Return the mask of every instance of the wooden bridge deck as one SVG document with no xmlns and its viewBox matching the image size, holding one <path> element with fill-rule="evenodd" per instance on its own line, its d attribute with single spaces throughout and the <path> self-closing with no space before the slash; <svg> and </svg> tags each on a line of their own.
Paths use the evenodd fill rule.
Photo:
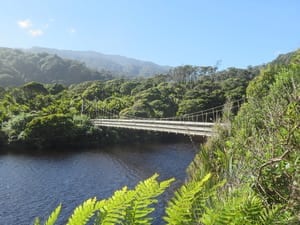
<svg viewBox="0 0 300 225">
<path fill-rule="evenodd" d="M 104 127 L 111 127 L 122 128 L 152 131 L 163 132 L 181 134 L 195 136 L 213 136 L 213 127 L 216 123 L 205 122 L 183 121 L 166 120 L 144 119 L 93 119 L 92 121 L 95 126 Z"/>
</svg>

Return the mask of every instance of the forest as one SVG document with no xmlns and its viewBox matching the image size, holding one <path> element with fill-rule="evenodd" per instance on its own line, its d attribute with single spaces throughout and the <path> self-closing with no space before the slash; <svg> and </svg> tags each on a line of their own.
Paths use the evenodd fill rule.
<svg viewBox="0 0 300 225">
<path fill-rule="evenodd" d="M 58 83 L 44 84 L 33 81 L 17 87 L 0 88 L 0 121 L 2 125 L 0 143 L 8 148 L 18 148 L 18 146 L 25 146 L 41 149 L 81 146 L 85 144 L 104 144 L 128 139 L 129 137 L 115 129 L 96 129 L 89 120 L 98 116 L 100 112 L 113 112 L 122 117 L 128 117 L 159 118 L 179 116 L 198 111 L 222 105 L 228 100 L 235 101 L 244 97 L 247 84 L 258 72 L 257 68 L 240 69 L 232 68 L 218 72 L 212 67 L 201 67 L 187 65 L 174 68 L 167 74 L 162 74 L 149 78 L 139 78 L 133 79 L 117 78 L 105 81 L 101 80 L 84 82 L 67 86 Z M 142 138 L 139 134 L 136 138 Z"/>
<path fill-rule="evenodd" d="M 34 82 L 27 83 L 18 87 L 1 88 L 0 110 L 1 132 L 0 137 L 2 147 L 24 144 L 41 148 L 50 147 L 54 139 L 59 146 L 89 139 L 101 143 L 119 136 L 118 130 L 111 131 L 96 129 L 90 124 L 90 118 L 97 116 L 97 110 L 115 111 L 121 116 L 158 117 L 178 116 L 224 104 L 230 109 L 234 100 L 244 99 L 245 103 L 241 107 L 236 115 L 229 110 L 224 110 L 221 121 L 231 126 L 215 126 L 217 134 L 210 138 L 201 146 L 195 158 L 187 169 L 188 181 L 175 192 L 173 198 L 168 202 L 163 219 L 166 224 L 202 224 L 206 225 L 233 224 L 300 224 L 300 162 L 299 158 L 300 134 L 300 50 L 284 56 L 265 66 L 245 69 L 230 68 L 224 71 L 218 71 L 213 67 L 182 66 L 174 68 L 168 73 L 145 79 L 114 79 L 106 81 L 92 81 L 66 86 L 59 84 L 45 84 Z M 174 179 L 160 181 L 157 173 L 148 179 L 142 181 L 133 189 L 124 188 L 115 192 L 112 197 L 105 199 L 91 198 L 79 205 L 68 219 L 67 224 L 151 224 L 152 214 L 158 201 L 158 197 L 170 186 Z M 62 208 L 60 204 L 47 218 L 36 218 L 34 224 L 55 224 Z"/>
<path fill-rule="evenodd" d="M 104 70 L 100 71 L 92 70 L 86 67 L 84 63 L 74 60 L 64 59 L 56 55 L 45 53 L 31 53 L 25 52 L 19 49 L 4 48 L 0 48 L 0 86 L 4 87 L 21 85 L 28 82 L 33 81 L 45 83 L 59 83 L 67 85 L 74 83 L 78 83 L 89 80 L 102 80 L 111 79 L 112 73 Z"/>
<path fill-rule="evenodd" d="M 299 160 L 300 126 L 300 104 L 299 100 L 300 92 L 300 52 L 298 51 L 290 58 L 288 63 L 284 65 L 280 63 L 270 65 L 262 70 L 249 84 L 246 90 L 246 102 L 242 106 L 236 116 L 223 114 L 223 120 L 231 123 L 231 127 L 216 127 L 218 134 L 210 139 L 203 145 L 188 169 L 189 181 L 176 191 L 165 210 L 164 221 L 168 224 L 203 224 L 207 225 L 220 224 L 299 224 L 300 218 L 300 164 Z M 89 199 L 76 208 L 66 224 L 86 224 L 91 220 L 98 224 L 151 224 L 151 215 L 158 197 L 174 180 L 158 181 L 157 174 L 152 177 L 139 183 L 133 190 L 129 190 L 125 187 L 117 192 L 109 199 L 99 200 L 95 198 Z M 54 224 L 61 210 L 60 204 L 51 214 L 45 224 Z M 40 224 L 40 219 L 36 218 L 35 225 Z"/>
<path fill-rule="evenodd" d="M 150 62 L 135 59 L 117 55 L 112 55 L 104 54 L 99 52 L 91 51 L 79 51 L 61 50 L 49 48 L 34 47 L 25 50 L 28 52 L 35 53 L 44 53 L 55 54 L 61 57 L 74 60 L 78 60 L 85 63 L 89 68 L 95 69 L 99 71 L 109 71 L 113 74 L 117 74 L 118 76 L 135 77 L 149 77 L 155 74 L 164 73 L 168 71 L 170 67 L 168 66 L 163 66 Z"/>
</svg>

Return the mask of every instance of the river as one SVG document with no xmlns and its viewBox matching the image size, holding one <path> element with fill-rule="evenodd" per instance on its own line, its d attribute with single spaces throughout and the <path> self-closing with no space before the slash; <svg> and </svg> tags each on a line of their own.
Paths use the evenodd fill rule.
<svg viewBox="0 0 300 225">
<path fill-rule="evenodd" d="M 184 180 L 186 176 L 185 170 L 195 155 L 195 148 L 189 143 L 167 143 L 162 144 L 148 144 L 120 146 L 116 146 L 99 149 L 90 149 L 75 153 L 54 153 L 45 155 L 33 154 L 8 154 L 0 155 L 0 225 L 26 225 L 33 224 L 34 218 L 39 215 L 43 222 L 46 216 L 61 202 L 63 206 L 58 224 L 64 224 L 66 219 L 72 212 L 75 206 L 92 197 L 99 199 L 110 197 L 114 191 L 121 188 L 125 185 L 132 188 L 141 180 L 148 178 L 155 173 L 159 173 L 161 179 L 165 179 L 175 177 L 176 181 L 171 188 L 178 187 Z M 160 218 L 163 213 L 163 207 L 164 203 L 161 203 L 158 212 L 154 215 Z M 155 219 L 153 224 L 164 224 L 160 219 Z M 165 198 L 160 201 L 166 202 Z"/>
</svg>

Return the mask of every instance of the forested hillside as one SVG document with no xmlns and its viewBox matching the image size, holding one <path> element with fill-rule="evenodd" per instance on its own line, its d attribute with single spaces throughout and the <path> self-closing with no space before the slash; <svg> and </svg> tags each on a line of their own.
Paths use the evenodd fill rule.
<svg viewBox="0 0 300 225">
<path fill-rule="evenodd" d="M 82 140 L 88 138 L 91 143 L 105 141 L 118 138 L 107 138 L 109 131 L 95 129 L 88 120 L 101 112 L 113 112 L 122 117 L 153 117 L 157 118 L 178 116 L 222 105 L 229 100 L 233 101 L 243 98 L 248 83 L 257 73 L 256 69 L 249 69 L 245 70 L 232 68 L 218 73 L 214 72 L 212 67 L 202 67 L 182 66 L 173 69 L 168 75 L 160 75 L 146 79 L 117 79 L 106 81 L 92 81 L 66 86 L 59 84 L 44 84 L 33 82 L 14 88 L 0 89 L 0 121 L 2 125 L 2 142 L 10 145 L 33 145 L 38 148 L 58 146 L 63 146 L 67 144 L 86 143 Z"/>
<path fill-rule="evenodd" d="M 41 53 L 46 52 L 50 54 L 55 54 L 61 57 L 69 59 L 76 60 L 83 62 L 90 68 L 95 69 L 99 71 L 105 70 L 106 71 L 110 71 L 115 74 L 119 76 L 134 77 L 147 77 L 152 76 L 156 74 L 166 73 L 171 68 L 168 66 L 163 66 L 150 62 L 139 60 L 117 55 L 109 55 L 91 51 L 78 51 L 62 50 L 46 48 L 36 47 L 27 50 L 30 52 L 37 53 Z"/>
<path fill-rule="evenodd" d="M 206 225 L 219 224 L 299 224 L 300 218 L 300 163 L 299 159 L 300 137 L 300 50 L 285 57 L 281 56 L 270 64 L 262 68 L 258 75 L 258 68 L 239 69 L 233 68 L 218 72 L 212 67 L 181 66 L 174 68 L 167 74 L 145 79 L 116 79 L 105 81 L 92 81 L 66 86 L 57 83 L 49 84 L 30 82 L 17 87 L 0 88 L 0 120 L 1 124 L 0 139 L 1 151 L 10 151 L 18 149 L 26 150 L 26 146 L 42 151 L 85 143 L 99 144 L 122 140 L 134 135 L 130 132 L 123 134 L 116 129 L 95 129 L 89 120 L 102 111 L 118 113 L 122 117 L 132 116 L 157 118 L 183 115 L 189 113 L 225 104 L 222 122 L 229 126 L 216 126 L 217 135 L 211 138 L 202 146 L 188 169 L 188 182 L 178 190 L 166 208 L 166 214 L 163 220 L 168 224 L 202 224 Z M 90 220 L 96 220 L 100 224 L 151 224 L 151 217 L 157 197 L 171 185 L 173 180 L 158 182 L 155 175 L 149 179 L 138 184 L 134 190 L 122 189 L 106 200 L 89 199 L 74 211 L 67 224 L 86 224 Z M 236 115 L 232 109 L 232 102 L 242 98 L 246 100 Z M 62 209 L 60 205 L 49 218 L 49 223 L 53 224 Z M 35 225 L 40 224 L 37 218 Z"/>
<path fill-rule="evenodd" d="M 56 83 L 67 84 L 78 83 L 89 80 L 103 80 L 111 78 L 111 73 L 106 71 L 99 72 L 88 68 L 82 63 L 78 61 L 63 59 L 56 55 L 51 55 L 47 53 L 26 53 L 20 50 L 7 48 L 0 48 L 0 86 L 4 87 L 9 86 L 15 86 L 23 84 L 27 82 L 33 81 L 47 83 Z"/>
<path fill-rule="evenodd" d="M 292 55 L 288 65 L 274 64 L 267 67 L 248 85 L 245 102 L 235 118 L 230 112 L 230 103 L 224 111 L 223 122 L 230 123 L 231 126 L 216 127 L 218 134 L 210 139 L 203 145 L 188 169 L 189 181 L 178 190 L 167 206 L 163 220 L 169 225 L 191 224 L 218 225 L 222 224 L 267 225 L 278 224 L 295 225 L 300 223 L 300 163 L 299 159 L 300 147 L 300 51 Z M 87 224 L 87 221 L 95 220 L 99 224 L 151 224 L 151 213 L 154 209 L 157 197 L 169 187 L 173 179 L 157 182 L 157 174 L 149 179 L 139 183 L 134 190 L 128 190 L 126 186 L 121 190 L 115 192 L 113 196 L 106 200 L 89 199 L 75 209 L 73 215 L 68 219 L 68 224 Z M 48 220 L 54 223 L 62 208 L 60 204 Z M 39 218 L 35 224 L 40 224 Z"/>
<path fill-rule="evenodd" d="M 261 71 L 260 75 L 251 82 L 247 89 L 247 101 L 240 110 L 237 116 L 231 119 L 231 129 L 219 129 L 219 135 L 209 140 L 202 148 L 189 168 L 190 181 L 200 180 L 207 173 L 211 172 L 212 176 L 206 190 L 208 191 L 225 180 L 224 187 L 219 189 L 213 205 L 208 206 L 202 214 L 200 221 L 205 224 L 299 224 L 300 220 L 300 175 L 300 164 L 299 160 L 300 146 L 300 50 L 289 55 L 289 60 L 282 60 L 282 56 Z"/>
</svg>

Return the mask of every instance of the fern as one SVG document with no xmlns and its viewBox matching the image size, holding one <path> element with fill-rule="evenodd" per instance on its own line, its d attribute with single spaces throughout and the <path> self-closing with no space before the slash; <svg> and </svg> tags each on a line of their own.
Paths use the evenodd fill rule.
<svg viewBox="0 0 300 225">
<path fill-rule="evenodd" d="M 257 196 L 251 193 L 250 193 L 247 197 L 246 201 L 240 206 L 238 210 L 245 221 L 249 222 L 258 221 L 260 216 L 263 211 L 264 207 L 260 198 Z"/>
<path fill-rule="evenodd" d="M 130 208 L 127 212 L 125 224 L 130 225 L 147 224 L 151 224 L 152 219 L 148 216 L 154 211 L 153 204 L 157 203 L 157 197 L 163 193 L 170 185 L 175 179 L 171 179 L 167 180 L 160 183 L 156 180 L 159 174 L 154 174 L 151 178 L 139 183 L 136 187 L 134 191 L 135 195 Z"/>
<path fill-rule="evenodd" d="M 267 225 L 271 225 L 276 224 L 277 221 L 280 221 L 281 224 L 285 224 L 282 222 L 284 222 L 283 220 L 279 220 L 280 210 L 280 206 L 278 205 L 276 205 L 271 208 L 265 208 L 260 212 L 259 219 L 260 220 L 262 224 Z M 281 216 L 283 216 L 282 214 Z"/>
<path fill-rule="evenodd" d="M 80 205 L 76 208 L 75 209 L 73 213 L 69 219 L 67 225 L 82 225 L 86 224 L 89 220 L 95 213 L 95 208 L 96 198 L 86 200 L 82 205 Z"/>
<path fill-rule="evenodd" d="M 50 215 L 47 220 L 44 224 L 45 225 L 54 225 L 57 220 L 58 217 L 61 211 L 61 203 Z M 41 225 L 40 219 L 37 217 L 36 219 L 35 217 L 34 225 Z"/>
<path fill-rule="evenodd" d="M 191 182 L 186 185 L 182 186 L 179 191 L 175 192 L 175 196 L 173 198 L 169 203 L 167 209 L 166 207 L 166 212 L 167 216 L 163 218 L 167 223 L 173 225 L 188 224 L 192 224 L 194 219 L 193 216 L 193 206 L 197 195 L 203 188 L 205 183 L 210 179 L 211 175 L 212 174 L 207 174 L 203 179 L 197 182 Z"/>
<path fill-rule="evenodd" d="M 169 187 L 171 183 L 175 179 L 170 179 L 159 183 L 156 179 L 158 178 L 158 174 L 154 174 L 153 176 L 146 180 L 139 183 L 134 190 L 127 190 L 126 186 L 121 191 L 116 191 L 112 197 L 107 200 L 103 200 L 97 203 L 96 204 L 96 208 L 99 212 L 97 224 L 105 225 L 122 224 L 136 224 L 151 224 L 152 218 L 148 217 L 154 210 L 152 205 L 157 202 L 157 197 L 165 191 L 165 189 Z"/>
<path fill-rule="evenodd" d="M 113 196 L 110 199 L 101 201 L 96 203 L 96 207 L 99 211 L 98 219 L 97 224 L 108 225 L 115 224 L 119 224 L 123 222 L 126 215 L 126 210 L 130 205 L 134 195 L 133 191 L 128 191 L 126 186 L 124 188 L 120 190 L 115 192 Z"/>
<path fill-rule="evenodd" d="M 150 215 L 154 210 L 153 204 L 157 202 L 157 197 L 163 193 L 175 179 L 171 179 L 161 182 L 157 182 L 158 174 L 154 174 L 153 176 L 146 180 L 139 183 L 134 190 L 128 190 L 127 187 L 115 192 L 111 198 L 98 201 L 94 198 L 88 199 L 76 208 L 68 220 L 67 225 L 83 225 L 93 221 L 93 224 L 104 225 L 124 224 L 130 225 L 147 224 L 151 224 L 152 219 Z M 45 225 L 53 225 L 56 221 L 61 209 L 61 204 L 50 215 Z M 39 218 L 35 218 L 34 225 L 41 225 Z"/>
<path fill-rule="evenodd" d="M 62 208 L 61 203 L 50 215 L 45 223 L 45 225 L 54 225 L 57 220 L 58 217 L 61 211 L 61 206 Z"/>
<path fill-rule="evenodd" d="M 215 207 L 207 208 L 205 212 L 200 219 L 200 222 L 205 225 L 241 225 L 239 224 L 248 225 L 256 224 L 263 225 L 270 225 L 275 223 L 278 219 L 278 213 L 279 207 L 267 208 L 269 207 L 264 206 L 262 199 L 258 196 L 254 194 L 252 190 L 247 187 L 231 192 L 229 197 L 225 198 L 223 201 L 221 200 L 215 202 Z"/>
<path fill-rule="evenodd" d="M 32 225 L 41 225 L 39 217 L 36 217 L 34 221 L 34 224 Z"/>
</svg>

